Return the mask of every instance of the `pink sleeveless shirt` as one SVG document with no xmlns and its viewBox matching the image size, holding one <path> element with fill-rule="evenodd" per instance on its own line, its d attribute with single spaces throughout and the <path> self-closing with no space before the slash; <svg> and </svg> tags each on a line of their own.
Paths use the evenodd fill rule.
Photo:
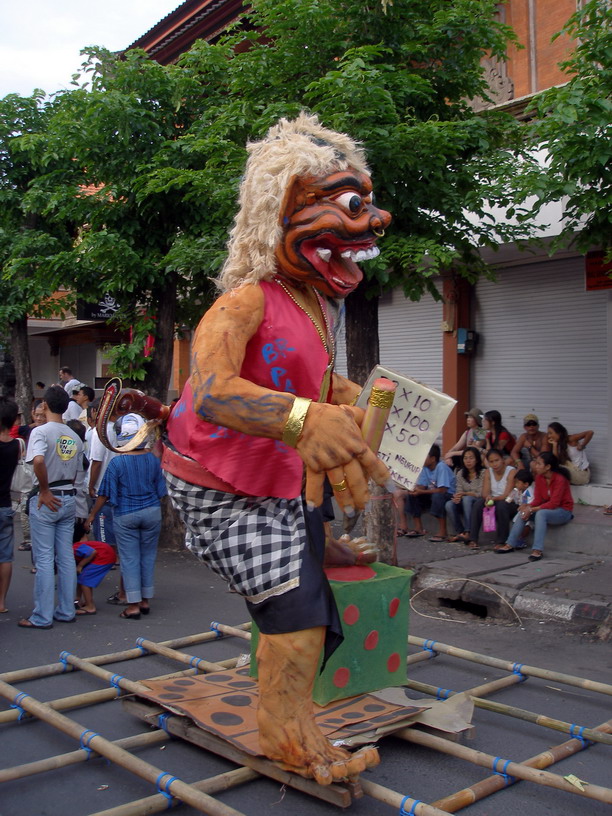
<svg viewBox="0 0 612 816">
<path fill-rule="evenodd" d="M 247 495 L 292 498 L 299 496 L 302 484 L 303 463 L 296 451 L 277 440 L 249 435 L 202 420 L 194 411 L 192 385 L 189 380 L 168 421 L 168 437 L 173 446 L 182 454 L 193 459 L 236 491 Z M 328 355 L 311 320 L 288 296 L 278 283 L 264 281 L 259 284 L 264 294 L 264 316 L 258 329 L 247 345 L 240 376 L 260 386 L 279 392 L 288 392 L 317 401 L 328 362 Z"/>
</svg>

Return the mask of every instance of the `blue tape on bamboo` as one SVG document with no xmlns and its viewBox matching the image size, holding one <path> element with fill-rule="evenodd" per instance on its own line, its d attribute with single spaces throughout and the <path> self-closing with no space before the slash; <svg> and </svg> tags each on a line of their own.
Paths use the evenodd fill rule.
<svg viewBox="0 0 612 816">
<path fill-rule="evenodd" d="M 405 796 L 402 800 L 399 811 L 400 816 L 415 816 L 416 810 L 417 805 L 422 804 L 421 800 L 412 800 L 410 796 Z M 405 808 L 405 804 L 408 800 L 412 801 L 412 806 L 408 812 Z"/>
<path fill-rule="evenodd" d="M 196 657 L 192 657 L 189 664 L 191 668 L 195 668 L 198 669 L 200 668 L 199 664 L 204 661 L 203 660 L 202 658 Z"/>
<path fill-rule="evenodd" d="M 90 742 L 94 737 L 99 736 L 99 734 L 89 729 L 85 729 L 82 733 L 79 738 L 80 748 L 87 752 L 87 760 L 89 760 L 93 751 L 93 750 L 90 746 Z"/>
<path fill-rule="evenodd" d="M 572 724 L 569 729 L 569 733 L 571 737 L 578 740 L 582 743 L 582 747 L 586 748 L 595 743 L 586 739 L 583 735 L 585 728 L 584 726 L 579 726 L 575 724 Z"/>
<path fill-rule="evenodd" d="M 438 688 L 436 692 L 436 700 L 445 700 L 449 698 L 453 694 L 452 690 L 442 688 Z"/>
<path fill-rule="evenodd" d="M 520 678 L 519 682 L 523 682 L 527 680 L 527 676 L 521 673 L 524 664 L 520 663 L 514 663 L 512 669 L 513 674 L 515 674 Z"/>
<path fill-rule="evenodd" d="M 427 639 L 424 643 L 422 648 L 424 651 L 428 651 L 432 653 L 432 655 L 437 654 L 435 647 L 437 643 L 435 640 L 431 640 Z"/>
<path fill-rule="evenodd" d="M 138 637 L 136 643 L 137 647 L 140 649 L 143 654 L 148 654 L 149 650 L 145 648 L 142 644 L 144 642 L 144 638 L 140 637 Z"/>
<path fill-rule="evenodd" d="M 168 790 L 170 784 L 178 779 L 178 778 L 166 772 L 161 772 L 156 781 L 157 791 L 168 799 L 168 809 L 172 806 L 172 802 L 173 798 L 172 794 Z M 160 780 L 165 776 L 170 777 L 161 786 Z"/>
<path fill-rule="evenodd" d="M 10 707 L 15 709 L 19 711 L 19 715 L 18 719 L 19 721 L 26 717 L 27 713 L 19 703 L 24 699 L 30 696 L 27 692 L 20 692 L 15 698 L 13 702 Z"/>
<path fill-rule="evenodd" d="M 493 772 L 497 775 L 499 775 L 504 778 L 506 786 L 513 784 L 517 780 L 511 776 L 506 773 L 508 765 L 511 763 L 511 760 L 505 760 L 499 757 L 496 757 L 493 762 L 492 765 Z M 501 771 L 497 769 L 498 762 L 503 762 L 504 764 Z"/>
<path fill-rule="evenodd" d="M 170 735 L 168 729 L 167 723 L 169 718 L 174 715 L 168 712 L 164 712 L 158 716 L 157 720 L 158 728 L 165 731 L 166 733 Z"/>
<path fill-rule="evenodd" d="M 110 679 L 110 685 L 114 687 L 119 691 L 121 690 L 120 684 L 119 686 L 120 681 L 125 679 L 125 677 L 118 674 L 114 674 Z"/>
<path fill-rule="evenodd" d="M 223 633 L 219 631 L 218 626 L 219 628 L 220 623 L 216 621 L 212 621 L 210 625 L 210 630 L 215 633 L 216 637 L 219 638 L 223 637 Z"/>
<path fill-rule="evenodd" d="M 59 657 L 59 661 L 63 664 L 64 667 L 63 672 L 67 672 L 69 665 L 67 658 L 73 655 L 69 652 L 65 650 L 60 653 Z"/>
</svg>

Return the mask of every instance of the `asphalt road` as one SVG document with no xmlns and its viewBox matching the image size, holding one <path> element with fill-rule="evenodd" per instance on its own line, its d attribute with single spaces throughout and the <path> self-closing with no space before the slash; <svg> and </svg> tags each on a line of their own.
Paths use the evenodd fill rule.
<svg viewBox="0 0 612 816">
<path fill-rule="evenodd" d="M 150 616 L 134 622 L 118 619 L 119 608 L 103 603 L 113 590 L 118 573 L 112 571 L 95 593 L 99 606 L 98 615 L 79 619 L 75 625 L 57 625 L 50 631 L 19 630 L 17 619 L 30 611 L 31 578 L 28 553 L 18 553 L 9 599 L 10 614 L 0 616 L 0 673 L 56 662 L 62 648 L 82 657 L 118 652 L 133 647 L 138 636 L 161 641 L 207 631 L 212 620 L 235 625 L 247 620 L 242 600 L 227 591 L 224 584 L 188 554 L 162 553 L 157 572 L 158 593 Z M 410 633 L 508 660 L 610 683 L 612 679 L 612 647 L 594 640 L 575 629 L 570 631 L 557 624 L 533 621 L 521 626 L 441 617 L 440 612 L 422 609 L 434 619 L 411 613 Z M 0 785 L 0 816 L 86 816 L 155 793 L 154 786 L 96 757 L 83 764 Z M 380 743 L 381 765 L 363 776 L 402 794 L 430 802 L 490 775 L 473 764 L 389 737 Z M 612 698 L 551 681 L 533 679 L 495 694 L 492 699 L 581 725 L 594 726 L 612 718 Z M 560 816 L 597 816 L 611 813 L 608 805 L 523 781 L 467 808 L 469 816 Z M 567 739 L 564 734 L 497 714 L 475 710 L 475 737 L 463 744 L 493 755 L 515 760 L 525 759 Z M 336 807 L 262 778 L 218 795 L 219 800 L 250 816 L 269 816 L 276 813 L 297 816 L 325 816 L 339 811 Z M 1 766 L 7 767 L 74 750 L 78 744 L 44 723 L 28 720 L 1 725 Z M 138 756 L 187 782 L 203 779 L 236 766 L 179 740 L 169 739 L 165 743 L 137 751 Z M 440 655 L 410 668 L 411 678 L 460 691 L 504 675 L 502 671 Z M 148 730 L 139 720 L 126 713 L 118 700 L 66 712 L 81 725 L 113 740 Z M 595 745 L 549 769 L 561 775 L 572 774 L 595 785 L 612 786 L 612 746 Z M 37 699 L 47 700 L 105 687 L 101 681 L 77 671 L 16 684 Z M 148 656 L 106 667 L 135 681 L 176 670 L 178 666 L 161 657 Z M 247 650 L 245 642 L 230 638 L 187 648 L 187 652 L 213 661 L 231 657 Z M 348 812 L 361 816 L 385 816 L 399 810 L 366 797 L 353 802 Z M 198 812 L 186 805 L 177 810 L 185 815 Z"/>
</svg>

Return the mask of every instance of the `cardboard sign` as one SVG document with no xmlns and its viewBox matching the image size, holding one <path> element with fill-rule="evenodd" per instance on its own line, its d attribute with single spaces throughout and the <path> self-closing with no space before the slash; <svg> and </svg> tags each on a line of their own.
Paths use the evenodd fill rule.
<svg viewBox="0 0 612 816">
<path fill-rule="evenodd" d="M 388 467 L 395 482 L 400 486 L 409 490 L 413 489 L 430 448 L 434 444 L 455 404 L 456 400 L 443 393 L 382 366 L 377 366 L 371 373 L 356 405 L 365 410 L 373 381 L 379 377 L 386 377 L 398 384 L 393 405 L 391 409 L 378 455 Z"/>
</svg>

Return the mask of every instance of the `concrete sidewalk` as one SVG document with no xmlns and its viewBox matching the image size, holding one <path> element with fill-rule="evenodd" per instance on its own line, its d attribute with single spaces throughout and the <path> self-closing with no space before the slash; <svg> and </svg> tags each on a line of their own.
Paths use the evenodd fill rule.
<svg viewBox="0 0 612 816">
<path fill-rule="evenodd" d="M 593 628 L 612 626 L 612 516 L 604 516 L 602 507 L 576 504 L 574 512 L 575 518 L 570 524 L 557 528 L 549 528 L 543 560 L 538 562 L 528 562 L 531 547 L 506 554 L 493 553 L 494 534 L 481 534 L 479 551 L 469 551 L 463 544 L 430 542 L 427 534 L 419 538 L 398 538 L 397 551 L 399 566 L 415 570 L 414 592 L 421 592 L 420 599 L 436 607 L 466 611 L 483 618 L 515 618 L 514 610 L 522 617 L 536 617 L 543 621 L 552 619 L 578 623 Z M 424 526 L 433 535 L 437 530 L 437 520 L 423 516 Z"/>
</svg>

